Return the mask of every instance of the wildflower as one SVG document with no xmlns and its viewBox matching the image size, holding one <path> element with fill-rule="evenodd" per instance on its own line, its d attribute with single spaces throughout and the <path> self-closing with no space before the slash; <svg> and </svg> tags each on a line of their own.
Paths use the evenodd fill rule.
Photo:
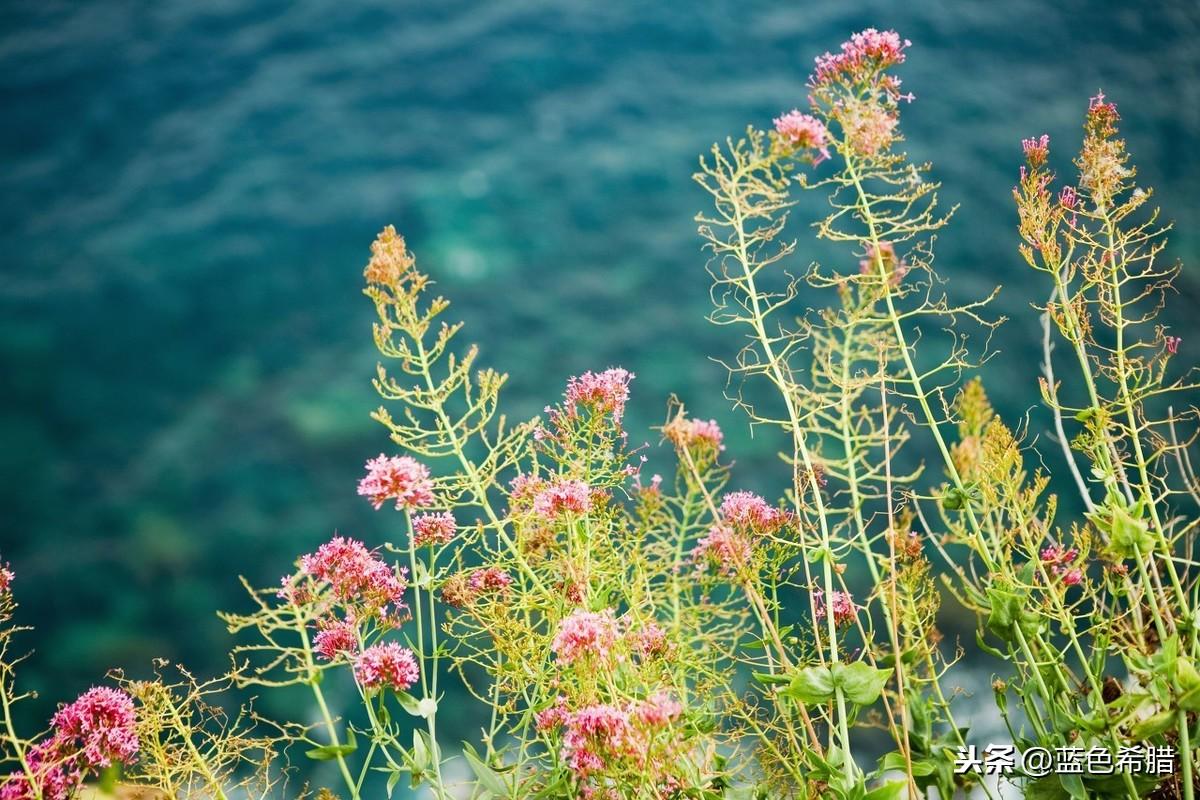
<svg viewBox="0 0 1200 800">
<path fill-rule="evenodd" d="M 626 710 L 613 705 L 598 704 L 582 708 L 568 715 L 564 723 L 562 758 L 573 772 L 581 779 L 606 767 L 609 758 L 628 754 L 632 748 L 635 734 Z"/>
<path fill-rule="evenodd" d="M 816 67 L 809 80 L 809 85 L 816 88 L 838 79 L 844 79 L 850 82 L 859 82 L 888 67 L 905 62 L 904 50 L 912 44 L 909 40 L 902 40 L 895 31 L 879 31 L 872 27 L 852 35 L 851 39 L 841 45 L 841 52 L 836 54 L 827 53 L 815 59 Z"/>
<path fill-rule="evenodd" d="M 490 567 L 473 571 L 468 580 L 467 587 L 471 593 L 476 595 L 480 593 L 502 591 L 508 588 L 512 582 L 512 577 L 503 569 L 496 567 Z"/>
<path fill-rule="evenodd" d="M 116 762 L 128 764 L 133 760 L 139 749 L 136 727 L 136 716 L 133 699 L 123 691 L 106 687 L 93 687 L 72 703 L 61 708 L 53 717 L 54 735 L 59 743 L 80 754 L 88 767 L 105 768 Z"/>
<path fill-rule="evenodd" d="M 715 420 L 690 419 L 680 414 L 663 427 L 664 436 L 677 447 L 716 453 L 724 450 L 722 431 Z"/>
<path fill-rule="evenodd" d="M 724 576 L 736 575 L 750 563 L 752 555 L 752 543 L 746 535 L 735 530 L 726 525 L 719 524 L 713 526 L 705 537 L 699 540 L 691 555 L 692 560 L 700 570 L 706 565 L 716 566 L 718 573 Z"/>
<path fill-rule="evenodd" d="M 570 715 L 566 705 L 566 698 L 560 694 L 556 699 L 555 704 L 535 714 L 535 726 L 538 731 L 545 732 L 561 727 Z"/>
<path fill-rule="evenodd" d="M 387 500 L 395 500 L 396 508 L 411 509 L 430 505 L 433 501 L 433 485 L 428 468 L 411 457 L 405 456 L 389 457 L 382 454 L 376 458 L 368 460 L 366 464 L 367 475 L 359 481 L 357 493 L 368 498 L 377 511 Z"/>
<path fill-rule="evenodd" d="M 548 519 L 553 519 L 565 512 L 580 514 L 586 514 L 591 509 L 591 495 L 589 486 L 581 480 L 561 479 L 540 490 L 534 498 L 532 506 L 534 513 Z"/>
<path fill-rule="evenodd" d="M 850 624 L 856 619 L 858 608 L 849 592 L 838 590 L 833 590 L 830 595 L 831 601 L 829 605 L 832 609 L 833 619 L 836 626 L 841 627 Z M 816 620 L 825 619 L 826 605 L 824 601 L 824 592 L 820 589 L 814 589 L 812 593 L 813 614 Z"/>
<path fill-rule="evenodd" d="M 644 659 L 648 659 L 664 655 L 668 649 L 668 644 L 665 631 L 656 623 L 651 622 L 631 634 L 631 649 Z"/>
<path fill-rule="evenodd" d="M 361 603 L 370 610 L 387 614 L 389 605 L 396 613 L 406 609 L 403 596 L 407 587 L 406 570 L 397 571 L 379 559 L 359 541 L 342 537 L 334 537 L 315 552 L 301 557 L 301 570 L 315 579 L 329 584 L 335 597 L 340 601 Z"/>
<path fill-rule="evenodd" d="M 1182 338 L 1175 336 L 1165 336 L 1165 348 L 1167 353 L 1171 355 L 1177 354 L 1179 347 L 1182 342 Z"/>
<path fill-rule="evenodd" d="M 836 113 L 845 135 L 846 142 L 852 151 L 865 156 L 874 155 L 887 149 L 895 139 L 895 129 L 899 120 L 895 113 L 874 100 L 853 98 L 844 102 Z"/>
<path fill-rule="evenodd" d="M 445 580 L 441 588 L 441 599 L 447 605 L 453 608 L 464 608 L 469 605 L 475 594 L 469 586 L 469 577 L 463 573 L 456 573 Z"/>
<path fill-rule="evenodd" d="M 1045 164 L 1048 158 L 1049 148 L 1049 137 L 1046 133 L 1037 138 L 1027 138 L 1022 140 L 1023 152 L 1030 167 L 1035 168 L 1039 167 Z"/>
<path fill-rule="evenodd" d="M 720 506 L 720 517 L 725 524 L 760 534 L 774 533 L 784 526 L 791 518 L 787 512 L 769 505 L 762 497 L 746 490 L 725 495 Z"/>
<path fill-rule="evenodd" d="M 566 412 L 569 418 L 577 416 L 579 407 L 587 408 L 594 414 L 612 414 L 615 422 L 620 423 L 629 394 L 628 385 L 635 375 L 622 368 L 612 368 L 599 373 L 586 372 L 569 380 L 565 395 L 566 401 Z"/>
<path fill-rule="evenodd" d="M 1060 190 L 1059 201 L 1061 206 L 1069 210 L 1073 210 L 1076 208 L 1078 197 L 1076 190 L 1070 186 L 1065 186 Z"/>
<path fill-rule="evenodd" d="M 650 727 L 661 727 L 668 724 L 682 713 L 683 708 L 681 704 L 665 692 L 659 692 L 637 705 L 636 714 L 639 720 Z"/>
<path fill-rule="evenodd" d="M 1103 91 L 1098 91 L 1097 95 L 1089 99 L 1088 115 L 1089 123 L 1104 128 L 1112 128 L 1116 122 L 1121 119 L 1115 103 L 1106 101 Z"/>
<path fill-rule="evenodd" d="M 551 649 L 562 663 L 571 664 L 582 659 L 592 659 L 602 662 L 607 661 L 613 654 L 620 636 L 620 626 L 611 608 L 598 612 L 577 610 L 561 621 L 558 631 L 551 645 Z"/>
<path fill-rule="evenodd" d="M 413 535 L 412 539 L 413 545 L 419 547 L 427 545 L 443 545 L 453 540 L 456 530 L 456 524 L 453 514 L 449 512 L 443 512 L 438 514 L 429 513 L 415 516 L 412 523 Z"/>
<path fill-rule="evenodd" d="M 419 679 L 419 668 L 412 650 L 394 642 L 373 645 L 365 650 L 355 659 L 354 668 L 355 677 L 365 689 L 389 688 L 399 691 L 407 690 Z"/>
<path fill-rule="evenodd" d="M 814 164 L 830 157 L 827 146 L 828 134 L 825 124 L 815 117 L 793 109 L 792 111 L 774 119 L 775 130 L 784 141 L 797 149 L 818 150 L 818 155 L 814 160 Z"/>
<path fill-rule="evenodd" d="M 66 800 L 73 795 L 83 779 L 83 771 L 75 754 L 56 736 L 30 746 L 26 753 L 26 760 L 33 777 L 33 786 L 24 771 L 19 770 L 11 774 L 0 787 L 0 800 Z"/>
<path fill-rule="evenodd" d="M 347 653 L 352 654 L 357 651 L 359 643 L 355 621 L 351 615 L 342 620 L 332 619 L 325 620 L 319 623 L 319 629 L 313 640 L 313 650 L 320 656 L 328 660 L 333 660 L 339 653 Z"/>
<path fill-rule="evenodd" d="M 394 226 L 388 225 L 379 234 L 371 246 L 371 257 L 364 271 L 364 277 L 368 283 L 396 286 L 411 270 L 415 262 L 412 256 L 407 250 L 403 237 L 397 235 Z"/>
<path fill-rule="evenodd" d="M 1051 544 L 1041 550 L 1039 555 L 1042 562 L 1050 571 L 1054 575 L 1059 577 L 1065 586 L 1077 585 L 1082 582 L 1083 576 L 1082 571 L 1073 566 L 1079 555 L 1079 551 L 1074 548 L 1066 548 L 1058 544 Z"/>
</svg>

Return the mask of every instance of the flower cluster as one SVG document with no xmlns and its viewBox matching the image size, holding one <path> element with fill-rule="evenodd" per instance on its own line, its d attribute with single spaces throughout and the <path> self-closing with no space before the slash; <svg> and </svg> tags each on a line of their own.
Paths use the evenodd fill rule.
<svg viewBox="0 0 1200 800">
<path fill-rule="evenodd" d="M 381 453 L 377 458 L 367 460 L 365 467 L 367 473 L 358 483 L 358 494 L 368 498 L 377 511 L 388 500 L 394 500 L 397 509 L 413 509 L 428 506 L 434 501 L 433 486 L 428 467 L 408 456 L 388 457 Z"/>
<path fill-rule="evenodd" d="M 366 689 L 388 688 L 399 691 L 408 690 L 420 677 L 419 667 L 412 650 L 394 642 L 388 642 L 371 646 L 358 655 L 354 662 L 354 674 L 359 683 Z"/>
<path fill-rule="evenodd" d="M 570 479 L 560 479 L 541 488 L 533 498 L 532 509 L 535 514 L 546 519 L 553 519 L 565 513 L 570 513 L 578 515 L 586 514 L 591 509 L 591 490 L 584 481 Z"/>
<path fill-rule="evenodd" d="M 353 615 L 349 615 L 344 619 L 326 619 L 318 623 L 318 630 L 313 639 L 313 651 L 327 660 L 332 660 L 342 653 L 352 654 L 357 651 L 359 643 L 357 626 Z"/>
<path fill-rule="evenodd" d="M 448 512 L 422 514 L 414 517 L 412 523 L 412 544 L 417 547 L 444 545 L 453 540 L 456 532 L 456 522 L 453 514 Z"/>
<path fill-rule="evenodd" d="M 1059 577 L 1064 586 L 1077 585 L 1082 582 L 1083 576 L 1082 571 L 1074 565 L 1080 553 L 1074 548 L 1066 548 L 1059 544 L 1050 544 L 1041 550 L 1039 555 L 1042 562 L 1050 571 L 1054 575 Z"/>
<path fill-rule="evenodd" d="M 369 613 L 378 613 L 382 616 L 401 617 L 407 608 L 403 598 L 407 586 L 406 569 L 396 569 L 379 559 L 361 542 L 343 537 L 334 537 L 314 553 L 304 555 L 300 562 L 302 573 L 329 585 L 334 596 L 338 601 L 363 607 Z"/>
<path fill-rule="evenodd" d="M 663 435 L 678 448 L 696 450 L 714 455 L 724 450 L 723 434 L 716 420 L 692 419 L 679 414 L 663 427 Z"/>
<path fill-rule="evenodd" d="M 660 757 L 657 764 L 651 756 L 653 733 L 667 727 L 682 714 L 683 706 L 666 692 L 658 692 L 646 700 L 619 704 L 604 703 L 588 705 L 573 711 L 567 709 L 564 698 L 560 697 L 554 706 L 537 715 L 537 727 L 544 732 L 562 727 L 562 759 L 581 781 L 597 773 L 620 769 L 625 759 L 636 759 L 639 764 L 656 772 L 669 772 L 670 764 Z"/>
<path fill-rule="evenodd" d="M 809 86 L 818 87 L 839 80 L 855 83 L 861 81 L 870 73 L 875 73 L 904 62 L 906 57 L 904 50 L 912 44 L 909 40 L 902 40 L 895 31 L 880 31 L 874 28 L 869 28 L 852 35 L 850 40 L 843 43 L 837 54 L 827 52 L 815 59 L 815 70 L 809 80 Z"/>
<path fill-rule="evenodd" d="M 629 394 L 629 383 L 636 376 L 623 368 L 611 368 L 598 373 L 586 372 L 579 376 L 570 378 L 565 394 L 565 408 L 568 416 L 573 417 L 577 415 L 580 407 L 586 408 L 596 415 L 611 414 L 616 423 L 620 424 Z"/>
<path fill-rule="evenodd" d="M 1049 137 L 1046 133 L 1037 138 L 1027 138 L 1022 140 L 1022 148 L 1027 161 L 1030 167 L 1037 168 L 1042 166 L 1046 163 L 1049 153 Z"/>
<path fill-rule="evenodd" d="M 30 800 L 38 796 L 45 800 L 66 800 L 75 790 L 88 770 L 104 769 L 116 763 L 130 764 L 139 752 L 136 714 L 133 699 L 123 691 L 105 687 L 94 687 L 83 694 L 72 703 L 60 708 L 53 718 L 51 736 L 29 748 L 26 758 L 36 785 L 30 785 L 29 776 L 19 773 L 12 775 L 0 789 L 0 800 Z"/>
<path fill-rule="evenodd" d="M 720 507 L 721 518 L 724 523 L 735 528 L 761 535 L 776 533 L 790 521 L 791 517 L 789 513 L 768 504 L 762 497 L 747 491 L 729 493 L 724 497 Z"/>
<path fill-rule="evenodd" d="M 823 122 L 814 116 L 800 112 L 797 108 L 773 120 L 775 129 L 781 140 L 791 147 L 798 150 L 816 150 L 817 154 L 813 160 L 814 165 L 829 158 L 828 141 L 828 132 Z"/>
<path fill-rule="evenodd" d="M 830 594 L 830 603 L 828 604 L 832 611 L 834 623 L 839 627 L 850 625 L 856 619 L 859 608 L 848 591 L 834 590 Z M 826 614 L 826 605 L 824 597 L 824 591 L 820 589 L 814 589 L 812 593 L 812 602 L 814 618 L 818 620 L 824 619 Z"/>
<path fill-rule="evenodd" d="M 586 659 L 593 663 L 606 663 L 613 656 L 621 636 L 621 627 L 612 609 L 605 609 L 599 612 L 591 612 L 580 609 L 563 619 L 551 647 L 560 662 L 570 664 Z"/>
</svg>

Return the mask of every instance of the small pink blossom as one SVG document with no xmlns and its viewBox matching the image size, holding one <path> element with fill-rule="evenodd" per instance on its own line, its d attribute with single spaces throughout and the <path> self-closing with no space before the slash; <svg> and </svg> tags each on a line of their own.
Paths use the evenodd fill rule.
<svg viewBox="0 0 1200 800">
<path fill-rule="evenodd" d="M 419 677 L 419 667 L 412 650 L 394 642 L 375 645 L 363 651 L 356 659 L 354 665 L 354 676 L 365 689 L 389 688 L 403 692 L 415 684 Z"/>
<path fill-rule="evenodd" d="M 818 150 L 818 155 L 814 160 L 815 164 L 829 158 L 828 143 L 828 132 L 823 122 L 811 115 L 802 113 L 797 108 L 779 117 L 774 119 L 775 129 L 782 139 L 795 148 L 809 150 Z"/>
<path fill-rule="evenodd" d="M 467 582 L 468 590 L 473 594 L 504 591 L 512 584 L 512 577 L 504 570 L 498 567 L 488 567 L 472 572 Z"/>
<path fill-rule="evenodd" d="M 1028 163 L 1032 167 L 1039 167 L 1045 164 L 1048 158 L 1049 150 L 1049 135 L 1043 134 L 1037 138 L 1026 138 L 1022 140 L 1022 146 L 1024 154 Z"/>
<path fill-rule="evenodd" d="M 1115 103 L 1106 101 L 1103 91 L 1098 91 L 1097 95 L 1090 98 L 1088 110 L 1089 120 L 1093 122 L 1098 122 L 1105 127 L 1121 120 Z"/>
<path fill-rule="evenodd" d="M 727 577 L 735 575 L 742 571 L 751 561 L 753 549 L 751 541 L 746 534 L 736 531 L 727 525 L 717 524 L 710 529 L 706 536 L 699 540 L 691 554 L 691 558 L 701 572 L 707 565 L 715 566 L 719 574 Z"/>
<path fill-rule="evenodd" d="M 394 500 L 397 508 L 413 509 L 430 505 L 434 501 L 433 484 L 427 467 L 409 456 L 388 457 L 383 454 L 366 462 L 367 475 L 358 483 L 358 494 L 368 498 L 377 511 L 387 500 Z"/>
<path fill-rule="evenodd" d="M 332 619 L 323 621 L 318 624 L 319 629 L 313 639 L 313 650 L 320 656 L 327 660 L 332 660 L 342 653 L 352 654 L 357 651 L 359 643 L 356 624 L 352 616 L 342 620 Z"/>
<path fill-rule="evenodd" d="M 691 419 L 685 417 L 681 414 L 663 427 L 664 436 L 679 448 L 693 448 L 720 452 L 724 450 L 723 439 L 723 433 L 716 420 Z"/>
<path fill-rule="evenodd" d="M 1060 577 L 1064 585 L 1069 586 L 1080 584 L 1083 577 L 1082 571 L 1074 566 L 1074 562 L 1078 559 L 1079 551 L 1074 548 L 1066 548 L 1059 544 L 1051 544 L 1040 550 L 1040 559 L 1053 575 Z"/>
<path fill-rule="evenodd" d="M 565 664 L 571 664 L 583 659 L 590 659 L 605 663 L 613 654 L 621 635 L 620 625 L 612 609 L 605 609 L 599 612 L 591 612 L 580 609 L 563 619 L 551 646 L 559 661 Z"/>
<path fill-rule="evenodd" d="M 564 513 L 571 513 L 579 515 L 585 514 L 591 509 L 591 492 L 589 487 L 583 480 L 561 479 L 540 490 L 534 498 L 532 507 L 535 514 L 548 519 L 553 519 Z"/>
<path fill-rule="evenodd" d="M 839 627 L 851 624 L 857 616 L 858 607 L 854 602 L 850 593 L 834 589 L 831 593 L 831 604 L 834 623 Z M 825 618 L 826 610 L 826 605 L 824 601 L 824 592 L 820 589 L 813 589 L 812 598 L 814 618 L 820 620 Z"/>
<path fill-rule="evenodd" d="M 1166 336 L 1164 341 L 1165 343 L 1166 352 L 1171 355 L 1176 355 L 1182 342 L 1182 338 L 1175 336 Z"/>
<path fill-rule="evenodd" d="M 1060 190 L 1059 197 L 1060 205 L 1069 210 L 1074 210 L 1077 204 L 1078 196 L 1074 187 L 1069 186 L 1065 186 Z"/>
<path fill-rule="evenodd" d="M 636 714 L 639 720 L 644 724 L 651 727 L 662 727 L 679 717 L 683 710 L 683 706 L 666 692 L 658 692 L 636 706 Z"/>
<path fill-rule="evenodd" d="M 133 699 L 123 691 L 106 687 L 96 687 L 87 691 L 72 703 L 61 708 L 53 718 L 56 739 L 82 755 L 87 767 L 104 768 L 115 762 L 128 764 L 133 760 L 139 749 L 136 727 L 136 714 Z"/>
<path fill-rule="evenodd" d="M 725 524 L 758 534 L 768 534 L 776 532 L 790 521 L 790 513 L 769 505 L 762 497 L 751 492 L 741 491 L 725 495 L 720 508 L 721 519 Z"/>
<path fill-rule="evenodd" d="M 835 54 L 827 53 L 815 59 L 816 67 L 809 80 L 809 85 L 816 88 L 841 78 L 854 82 L 861 81 L 886 68 L 904 62 L 906 58 L 905 49 L 911 45 L 910 40 L 902 40 L 895 31 L 879 31 L 872 27 L 852 35 L 851 39 L 841 45 L 841 52 Z"/>
<path fill-rule="evenodd" d="M 78 754 L 73 752 L 55 736 L 32 745 L 26 752 L 26 760 L 33 776 L 33 785 L 30 784 L 29 777 L 20 769 L 9 775 L 0 786 L 0 800 L 68 800 L 83 780 L 84 771 L 79 762 Z"/>
<path fill-rule="evenodd" d="M 535 726 L 538 731 L 545 732 L 553 730 L 562 726 L 570 715 L 566 705 L 566 698 L 560 694 L 556 699 L 555 704 L 535 714 Z"/>
<path fill-rule="evenodd" d="M 565 406 L 568 417 L 576 417 L 580 407 L 588 408 L 593 414 L 611 414 L 618 425 L 622 418 L 625 405 L 629 397 L 629 383 L 635 376 L 623 368 L 611 368 L 599 373 L 586 372 L 569 380 L 565 396 L 566 402 Z"/>
<path fill-rule="evenodd" d="M 453 540 L 456 532 L 456 522 L 452 513 L 447 511 L 439 513 L 428 513 L 415 516 L 412 523 L 413 535 L 412 541 L 414 546 L 419 547 L 430 545 L 444 545 Z"/>
<path fill-rule="evenodd" d="M 645 659 L 663 656 L 668 650 L 668 644 L 665 631 L 657 623 L 651 622 L 631 633 L 631 649 Z"/>
<path fill-rule="evenodd" d="M 0 565 L 0 596 L 10 592 L 12 583 L 16 576 L 7 563 Z"/>
<path fill-rule="evenodd" d="M 371 610 L 387 614 L 389 609 L 399 613 L 406 609 L 403 596 L 407 587 L 406 570 L 396 570 L 380 560 L 359 541 L 342 537 L 334 537 L 315 552 L 301 557 L 301 570 L 315 579 L 329 584 L 335 597 L 340 601 L 361 603 Z"/>
<path fill-rule="evenodd" d="M 632 752 L 635 741 L 635 733 L 626 710 L 612 705 L 599 704 L 582 708 L 568 715 L 564 725 L 562 757 L 572 771 L 581 779 L 606 768 L 609 758 L 619 758 Z"/>
<path fill-rule="evenodd" d="M 875 101 L 854 99 L 845 102 L 837 112 L 837 117 L 844 131 L 846 143 L 853 151 L 862 155 L 871 156 L 886 150 L 894 141 L 899 120 L 895 112 Z"/>
</svg>

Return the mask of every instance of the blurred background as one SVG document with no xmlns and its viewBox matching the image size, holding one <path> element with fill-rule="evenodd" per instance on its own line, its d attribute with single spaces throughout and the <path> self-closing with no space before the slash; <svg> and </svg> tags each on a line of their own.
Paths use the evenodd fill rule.
<svg viewBox="0 0 1200 800">
<path fill-rule="evenodd" d="M 783 484 L 770 435 L 752 436 L 722 395 L 726 374 L 709 356 L 729 356 L 739 344 L 707 323 L 708 285 L 693 219 L 707 199 L 691 182 L 697 156 L 716 140 L 803 103 L 811 59 L 866 25 L 895 28 L 914 43 L 901 75 L 918 100 L 903 111 L 909 151 L 934 161 L 945 203 L 963 206 L 938 242 L 938 266 L 960 299 L 1006 284 L 996 309 L 1009 316 L 985 375 L 1003 411 L 1016 417 L 1035 403 L 1039 328 L 1028 302 L 1046 291 L 1018 259 L 1011 194 L 1024 136 L 1050 133 L 1053 164 L 1067 175 L 1087 100 L 1100 88 L 1119 104 L 1140 175 L 1177 226 L 1168 254 L 1187 263 L 1172 321 L 1186 357 L 1199 346 L 1200 248 L 1200 7 L 1193 2 L 782 2 L 461 2 L 229 1 L 79 2 L 3 0 L 0 5 L 0 376 L 0 552 L 18 574 L 16 591 L 36 654 L 23 670 L 24 685 L 42 692 L 24 711 L 34 725 L 113 666 L 143 673 L 153 656 L 185 661 L 202 675 L 224 669 L 229 640 L 213 610 L 246 607 L 236 573 L 269 585 L 335 530 L 378 544 L 394 532 L 397 516 L 374 512 L 353 493 L 364 459 L 391 448 L 367 414 L 377 403 L 369 383 L 376 359 L 359 275 L 375 232 L 393 222 L 483 346 L 482 362 L 511 373 L 506 411 L 529 417 L 558 396 L 568 375 L 619 364 L 638 373 L 627 424 L 635 440 L 655 441 L 669 392 L 722 423 L 741 486 L 778 492 Z M 827 255 L 808 242 L 804 224 L 821 212 L 817 204 L 796 210 L 801 259 Z"/>
</svg>

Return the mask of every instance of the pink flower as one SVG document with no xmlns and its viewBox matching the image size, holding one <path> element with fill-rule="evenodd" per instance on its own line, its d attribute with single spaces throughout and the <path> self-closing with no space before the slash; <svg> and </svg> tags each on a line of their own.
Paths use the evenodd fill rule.
<svg viewBox="0 0 1200 800">
<path fill-rule="evenodd" d="M 1062 583 L 1066 586 L 1072 586 L 1080 584 L 1083 578 L 1082 572 L 1079 569 L 1071 568 L 1062 573 Z"/>
<path fill-rule="evenodd" d="M 1099 90 L 1097 95 L 1089 99 L 1088 115 L 1091 122 L 1097 122 L 1105 128 L 1120 120 L 1120 116 L 1115 103 L 1106 102 L 1104 93 Z"/>
<path fill-rule="evenodd" d="M 895 139 L 895 129 L 899 122 L 897 114 L 873 100 L 850 99 L 844 102 L 837 112 L 837 118 L 843 128 L 847 145 L 855 152 L 869 156 L 887 149 Z"/>
<path fill-rule="evenodd" d="M 1022 140 L 1023 151 L 1029 165 L 1035 168 L 1041 166 L 1046 163 L 1048 157 L 1049 147 L 1049 137 L 1046 133 L 1037 138 L 1027 138 Z"/>
<path fill-rule="evenodd" d="M 753 550 L 751 541 L 747 536 L 725 525 L 719 524 L 713 526 L 705 537 L 699 540 L 691 554 L 691 559 L 697 566 L 698 571 L 702 571 L 706 565 L 716 566 L 719 574 L 726 577 L 735 575 L 749 565 Z"/>
<path fill-rule="evenodd" d="M 338 654 L 343 653 L 353 654 L 357 651 L 359 642 L 357 632 L 357 628 L 353 617 L 348 617 L 343 620 L 332 619 L 319 622 L 319 629 L 313 640 L 313 650 L 320 656 L 328 660 L 333 660 Z"/>
<path fill-rule="evenodd" d="M 90 767 L 105 768 L 116 762 L 128 764 L 133 760 L 139 749 L 136 727 L 136 716 L 133 699 L 123 691 L 105 687 L 96 687 L 87 691 L 72 703 L 61 708 L 52 719 L 56 738 L 61 743 L 68 744 L 71 749 L 82 754 L 84 762 Z"/>
<path fill-rule="evenodd" d="M 682 712 L 683 708 L 681 704 L 665 692 L 658 692 L 636 706 L 636 715 L 643 724 L 653 727 L 663 727 L 678 717 Z"/>
<path fill-rule="evenodd" d="M 724 451 L 723 434 L 716 420 L 690 419 L 680 415 L 664 426 L 663 431 L 665 437 L 678 447 L 689 448 L 710 449 L 717 452 Z"/>
<path fill-rule="evenodd" d="M 647 659 L 663 655 L 669 650 L 665 632 L 657 623 L 651 622 L 631 634 L 631 648 L 643 658 Z"/>
<path fill-rule="evenodd" d="M 789 513 L 769 505 L 762 497 L 747 491 L 741 491 L 728 494 L 724 497 L 720 509 L 721 520 L 727 525 L 759 534 L 775 533 L 791 519 Z"/>
<path fill-rule="evenodd" d="M 773 120 L 775 128 L 780 137 L 789 144 L 799 149 L 818 149 L 818 157 L 813 160 L 815 164 L 830 157 L 827 145 L 828 133 L 824 123 L 815 117 L 801 112 L 797 108 Z"/>
<path fill-rule="evenodd" d="M 1078 196 L 1076 190 L 1070 186 L 1065 186 L 1060 190 L 1059 199 L 1060 204 L 1065 208 L 1069 210 L 1074 210 L 1077 204 Z"/>
<path fill-rule="evenodd" d="M 611 705 L 599 704 L 582 708 L 568 715 L 564 725 L 566 729 L 563 738 L 562 758 L 581 780 L 592 773 L 604 770 L 610 757 L 618 758 L 629 753 L 635 741 L 635 735 L 627 710 Z"/>
<path fill-rule="evenodd" d="M 1182 337 L 1172 336 L 1165 336 L 1165 347 L 1168 354 L 1173 355 L 1177 354 L 1182 341 Z"/>
<path fill-rule="evenodd" d="M 852 596 L 847 592 L 835 590 L 831 593 L 831 604 L 834 622 L 839 627 L 851 624 L 857 616 L 858 607 L 854 602 Z M 814 618 L 818 620 L 825 618 L 826 610 L 823 590 L 815 589 L 812 593 L 812 597 Z"/>
<path fill-rule="evenodd" d="M 419 547 L 429 545 L 443 545 L 453 540 L 456 532 L 456 522 L 452 513 L 448 512 L 444 512 L 437 514 L 424 514 L 415 516 L 412 523 L 413 533 L 413 545 Z"/>
<path fill-rule="evenodd" d="M 591 495 L 589 486 L 581 480 L 561 479 L 540 490 L 534 498 L 532 508 L 537 515 L 549 519 L 553 519 L 566 512 L 579 515 L 587 513 L 591 507 Z"/>
<path fill-rule="evenodd" d="M 301 558 L 301 571 L 320 581 L 326 581 L 339 601 L 361 603 L 370 610 L 387 614 L 389 605 L 397 614 L 406 609 L 403 596 L 407 586 L 406 570 L 397 571 L 379 559 L 359 541 L 341 537 L 335 537 L 312 553 Z"/>
<path fill-rule="evenodd" d="M 566 705 L 566 698 L 560 694 L 556 699 L 555 704 L 535 714 L 535 726 L 538 731 L 545 732 L 553 730 L 562 726 L 570 715 Z"/>
<path fill-rule="evenodd" d="M 1079 555 L 1078 549 L 1072 548 L 1066 548 L 1059 544 L 1051 544 L 1041 550 L 1039 555 L 1043 564 L 1047 566 L 1052 574 L 1060 577 L 1065 586 L 1078 585 L 1082 580 L 1083 576 L 1082 571 L 1073 566 Z"/>
<path fill-rule="evenodd" d="M 382 455 L 366 462 L 367 475 L 359 482 L 357 491 L 359 495 L 367 497 L 377 511 L 387 500 L 395 500 L 396 508 L 411 509 L 430 505 L 433 501 L 433 485 L 428 468 L 409 456 L 389 457 Z"/>
<path fill-rule="evenodd" d="M 566 403 L 566 412 L 569 417 L 576 417 L 580 406 L 587 408 L 594 414 L 610 413 L 618 425 L 621 421 L 625 405 L 629 397 L 628 383 L 636 376 L 626 370 L 619 368 L 611 368 L 600 373 L 586 372 L 569 380 L 565 395 Z"/>
<path fill-rule="evenodd" d="M 512 577 L 503 569 L 496 567 L 489 567 L 473 571 L 468 580 L 468 589 L 473 594 L 478 594 L 488 592 L 504 591 L 512 584 Z"/>
<path fill-rule="evenodd" d="M 906 57 L 904 50 L 911 45 L 910 41 L 901 39 L 895 31 L 878 31 L 872 27 L 852 35 L 850 40 L 841 44 L 841 52 L 836 54 L 826 53 L 815 60 L 816 68 L 809 80 L 809 85 L 815 88 L 843 77 L 852 82 L 859 82 L 890 66 L 903 63 Z"/>
<path fill-rule="evenodd" d="M 78 755 L 55 736 L 30 746 L 26 753 L 26 759 L 34 778 L 32 787 L 27 775 L 21 770 L 13 771 L 0 787 L 0 800 L 35 800 L 39 797 L 43 800 L 68 800 L 83 780 L 84 772 L 79 763 Z"/>
<path fill-rule="evenodd" d="M 600 662 L 606 662 L 612 655 L 620 637 L 620 626 L 611 608 L 598 612 L 590 612 L 580 609 L 563 619 L 551 646 L 559 661 L 565 664 L 571 664 L 582 659 L 593 659 Z"/>
<path fill-rule="evenodd" d="M 9 593 L 12 583 L 16 576 L 7 563 L 0 565 L 0 595 Z"/>
<path fill-rule="evenodd" d="M 374 645 L 363 651 L 356 659 L 354 665 L 354 676 L 365 689 L 389 688 L 400 691 L 408 690 L 419 678 L 419 667 L 412 651 L 395 642 Z"/>
</svg>

